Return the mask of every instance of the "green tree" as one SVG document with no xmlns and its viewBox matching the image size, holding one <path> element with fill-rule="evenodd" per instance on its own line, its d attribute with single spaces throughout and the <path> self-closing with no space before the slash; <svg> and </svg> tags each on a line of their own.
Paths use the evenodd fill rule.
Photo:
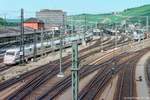
<svg viewBox="0 0 150 100">
<path fill-rule="evenodd" d="M 0 26 L 3 26 L 5 24 L 5 20 L 2 18 L 0 18 Z"/>
</svg>

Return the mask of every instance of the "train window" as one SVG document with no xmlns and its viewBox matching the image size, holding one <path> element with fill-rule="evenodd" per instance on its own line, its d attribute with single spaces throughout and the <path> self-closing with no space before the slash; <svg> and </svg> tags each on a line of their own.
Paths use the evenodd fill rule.
<svg viewBox="0 0 150 100">
<path fill-rule="evenodd" d="M 15 55 L 15 52 L 6 52 L 6 55 L 13 55 L 11 56 Z"/>
</svg>

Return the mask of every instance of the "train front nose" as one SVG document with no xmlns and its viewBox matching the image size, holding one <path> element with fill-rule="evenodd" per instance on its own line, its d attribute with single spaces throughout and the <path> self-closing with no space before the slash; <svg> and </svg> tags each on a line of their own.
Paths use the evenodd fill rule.
<svg viewBox="0 0 150 100">
<path fill-rule="evenodd" d="M 15 62 L 15 51 L 13 50 L 8 50 L 10 51 L 6 51 L 4 58 L 4 63 L 7 64 L 14 64 Z"/>
<path fill-rule="evenodd" d="M 15 63 L 15 59 L 14 58 L 16 57 L 8 56 L 4 56 L 4 64 L 14 64 Z"/>
</svg>

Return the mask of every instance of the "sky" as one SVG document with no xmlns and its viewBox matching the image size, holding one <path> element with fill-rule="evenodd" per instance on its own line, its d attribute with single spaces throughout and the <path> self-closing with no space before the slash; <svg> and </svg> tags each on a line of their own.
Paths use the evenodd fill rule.
<svg viewBox="0 0 150 100">
<path fill-rule="evenodd" d="M 147 4 L 150 4 L 150 0 L 0 0 L 0 15 L 2 15 L 7 14 L 5 15 L 10 15 L 14 16 L 18 14 L 20 9 L 22 8 L 25 10 L 26 14 L 26 16 L 34 15 L 36 11 L 38 11 L 41 9 L 60 9 L 66 11 L 68 15 L 84 13 L 90 13 L 94 14 L 101 13 L 107 13 L 117 11 L 121 11 L 128 8 L 136 7 Z"/>
</svg>

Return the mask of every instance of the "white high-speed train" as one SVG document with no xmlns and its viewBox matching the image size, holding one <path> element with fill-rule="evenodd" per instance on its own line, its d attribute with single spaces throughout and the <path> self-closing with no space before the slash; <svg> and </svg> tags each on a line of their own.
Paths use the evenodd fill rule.
<svg viewBox="0 0 150 100">
<path fill-rule="evenodd" d="M 15 48 L 11 48 L 5 51 L 7 52 L 5 53 L 3 63 L 7 65 L 10 65 L 15 64 L 19 62 L 20 62 L 20 48 L 19 47 Z M 63 47 L 67 47 L 71 46 L 71 45 L 73 41 L 77 41 L 78 43 L 82 43 L 81 42 L 83 38 L 83 36 L 75 35 L 77 36 L 68 37 L 63 39 Z M 34 51 L 34 46 L 33 44 L 31 45 L 25 46 L 25 52 L 24 50 L 25 57 L 26 62 L 28 59 L 33 57 Z M 41 43 L 37 43 L 36 45 L 37 51 L 37 55 L 41 55 L 39 54 L 43 52 L 41 46 L 42 48 L 42 44 Z M 53 41 L 53 43 L 54 47 L 55 45 L 55 50 L 57 50 L 60 48 L 58 47 L 60 44 L 60 40 L 57 40 Z M 44 48 L 48 48 L 51 47 L 52 43 L 51 41 L 47 42 L 44 42 L 43 45 Z M 87 41 L 91 40 L 93 35 L 92 34 L 88 34 L 86 35 L 85 36 L 85 40 Z"/>
<path fill-rule="evenodd" d="M 6 50 L 6 54 L 5 52 L 3 63 L 8 65 L 15 64 L 19 62 L 20 62 L 20 48 L 18 47 L 14 48 L 13 48 Z M 25 46 L 24 54 L 26 55 L 24 55 L 25 57 L 26 62 L 28 59 L 33 57 L 34 49 L 34 45 L 28 45 L 30 46 Z M 38 43 L 36 46 L 38 52 L 37 52 L 38 54 L 41 48 L 41 43 Z M 45 47 L 48 46 L 50 46 L 50 43 L 45 43 L 47 42 L 43 43 L 44 48 Z"/>
</svg>

